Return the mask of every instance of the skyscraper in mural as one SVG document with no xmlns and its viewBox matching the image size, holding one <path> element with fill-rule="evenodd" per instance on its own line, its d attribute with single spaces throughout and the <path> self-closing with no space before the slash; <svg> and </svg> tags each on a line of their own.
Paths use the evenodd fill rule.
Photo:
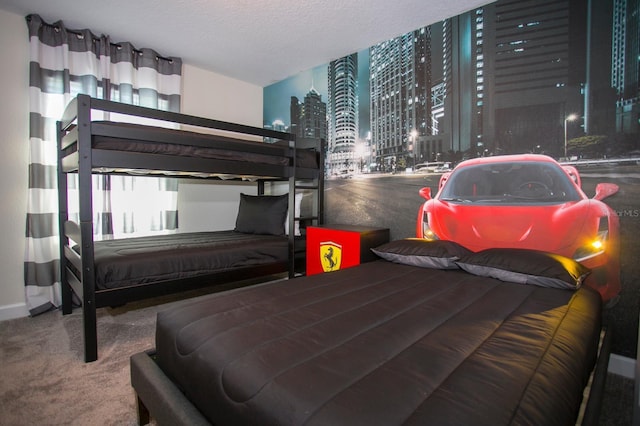
<svg viewBox="0 0 640 426">
<path fill-rule="evenodd" d="M 424 27 L 393 39 L 375 45 L 370 48 L 370 65 L 371 133 L 374 155 L 380 170 L 392 170 L 405 167 L 415 161 L 415 145 L 419 137 L 431 134 L 431 70 L 430 31 L 429 27 Z"/>
<path fill-rule="evenodd" d="M 290 132 L 296 134 L 297 138 L 312 139 L 327 139 L 327 124 L 326 120 L 327 112 L 326 103 L 322 102 L 322 97 L 318 91 L 313 86 L 306 95 L 301 104 L 296 96 L 291 96 L 290 109 Z"/>
<path fill-rule="evenodd" d="M 357 148 L 359 132 L 358 109 L 358 86 L 357 75 L 358 65 L 357 54 L 355 53 L 329 63 L 327 72 L 328 86 L 328 97 L 327 116 L 329 131 L 328 140 L 327 166 L 330 173 L 345 170 L 355 170 L 362 163 L 358 157 L 360 151 Z"/>
<path fill-rule="evenodd" d="M 545 4 L 499 1 L 446 20 L 443 25 L 443 61 L 446 90 L 443 132 L 450 135 L 451 148 L 455 151 L 471 151 L 471 155 L 541 151 L 558 156 L 562 156 L 563 140 L 563 127 L 568 125 L 569 136 L 578 136 L 587 131 L 609 132 L 612 128 L 614 117 L 612 104 L 608 63 L 597 58 L 610 57 L 612 35 L 605 29 L 610 28 L 611 5 L 607 2 L 577 2 L 566 0 L 559 0 Z M 579 118 L 569 123 L 564 120 L 573 115 Z"/>
<path fill-rule="evenodd" d="M 611 69 L 612 79 L 611 83 L 616 92 L 616 130 L 622 134 L 637 133 L 640 129 L 640 18 L 640 0 L 613 0 L 612 49 L 612 64 Z"/>
<path fill-rule="evenodd" d="M 482 29 L 483 9 L 478 9 L 444 20 L 442 27 L 442 53 L 443 81 L 445 95 L 443 101 L 443 121 L 439 131 L 449 140 L 444 144 L 453 151 L 464 152 L 481 142 L 481 120 L 477 120 L 476 110 L 482 108 L 483 88 L 483 34 Z"/>
</svg>

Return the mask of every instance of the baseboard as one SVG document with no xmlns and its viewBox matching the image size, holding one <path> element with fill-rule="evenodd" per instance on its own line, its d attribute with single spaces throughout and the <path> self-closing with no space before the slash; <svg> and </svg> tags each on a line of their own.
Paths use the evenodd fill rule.
<svg viewBox="0 0 640 426">
<path fill-rule="evenodd" d="M 611 353 L 608 366 L 608 372 L 614 374 L 630 379 L 634 379 L 635 377 L 636 360 L 634 359 Z"/>
<path fill-rule="evenodd" d="M 17 304 L 0 306 L 0 321 L 24 317 L 27 317 L 29 314 L 26 303 L 21 303 Z"/>
</svg>

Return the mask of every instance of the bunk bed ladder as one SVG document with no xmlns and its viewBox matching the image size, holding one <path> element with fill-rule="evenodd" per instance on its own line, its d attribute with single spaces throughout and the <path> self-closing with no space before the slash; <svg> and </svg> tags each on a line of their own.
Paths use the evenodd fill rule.
<svg viewBox="0 0 640 426">
<path fill-rule="evenodd" d="M 296 137 L 293 133 L 289 142 L 289 146 L 291 149 L 291 155 L 292 159 L 291 170 L 288 180 L 288 203 L 289 209 L 288 222 L 286 226 L 288 230 L 288 276 L 290 279 L 296 277 L 296 247 L 295 224 L 295 195 L 297 171 Z"/>
<path fill-rule="evenodd" d="M 304 211 L 298 216 L 294 214 L 289 214 L 289 220 L 286 224 L 288 239 L 288 278 L 304 275 L 306 250 L 304 230 L 301 235 L 295 236 L 295 223 L 298 222 L 301 229 L 307 226 L 317 226 L 324 223 L 324 167 L 321 166 L 319 170 L 311 175 L 308 172 L 302 175 L 299 174 L 296 162 L 296 151 L 298 142 L 294 135 L 290 135 L 293 139 L 289 141 L 292 152 L 292 163 L 290 175 L 287 180 L 288 184 L 288 205 L 293 207 L 288 211 L 295 212 L 296 196 L 301 192 L 307 196 L 311 193 L 311 212 Z M 324 166 L 324 151 L 325 143 L 324 139 L 305 139 L 304 143 L 308 145 L 311 140 L 318 155 L 317 163 Z M 258 180 L 258 195 L 265 195 L 265 183 L 274 181 L 268 180 Z"/>
<path fill-rule="evenodd" d="M 312 194 L 311 208 L 311 212 L 301 212 L 301 215 L 290 218 L 289 228 L 290 248 L 290 271 L 293 270 L 293 274 L 290 272 L 290 277 L 305 274 L 306 258 L 306 250 L 305 237 L 292 238 L 295 221 L 306 226 L 317 226 L 324 223 L 324 167 L 321 165 L 319 173 L 311 177 L 301 177 L 296 174 L 294 169 L 294 177 L 290 181 L 289 194 L 289 199 L 290 205 L 295 205 L 295 199 L 297 194 L 301 191 L 305 194 Z M 316 139 L 314 142 L 314 148 L 318 154 L 318 164 L 324 165 L 325 139 Z M 301 265 L 296 269 L 296 261 Z"/>
</svg>

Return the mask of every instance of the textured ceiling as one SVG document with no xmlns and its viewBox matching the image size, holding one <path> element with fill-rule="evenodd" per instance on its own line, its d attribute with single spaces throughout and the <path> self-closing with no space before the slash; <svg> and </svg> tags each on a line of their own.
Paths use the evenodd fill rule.
<svg viewBox="0 0 640 426">
<path fill-rule="evenodd" d="M 265 86 L 312 68 L 423 26 L 428 25 L 488 3 L 487 0 L 207 0 L 0 0 L 0 9 L 26 16 L 31 13 L 37 13 L 47 22 L 63 21 L 69 29 L 89 29 L 98 34 L 109 34 L 114 42 L 129 41 L 139 48 L 148 47 L 165 56 L 180 56 L 185 63 L 260 86 Z"/>
</svg>

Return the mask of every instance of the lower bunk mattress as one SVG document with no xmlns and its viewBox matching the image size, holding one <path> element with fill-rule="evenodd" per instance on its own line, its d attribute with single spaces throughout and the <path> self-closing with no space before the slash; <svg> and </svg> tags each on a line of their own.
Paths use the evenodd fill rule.
<svg viewBox="0 0 640 426">
<path fill-rule="evenodd" d="M 236 268 L 288 261 L 288 237 L 281 236 L 248 234 L 232 231 L 206 232 L 182 233 L 100 241 L 94 242 L 94 251 L 96 282 L 96 289 L 111 289 L 166 280 L 170 280 L 193 277 Z"/>
<path fill-rule="evenodd" d="M 584 287 L 574 291 L 511 283 L 454 270 L 429 269 L 379 260 L 340 271 L 255 286 L 212 295 L 184 303 L 157 314 L 156 361 L 160 369 L 210 422 L 219 425 L 398 425 L 506 425 L 511 424 L 556 425 L 576 424 L 585 386 L 597 359 L 601 328 L 601 302 L 598 293 Z"/>
</svg>

